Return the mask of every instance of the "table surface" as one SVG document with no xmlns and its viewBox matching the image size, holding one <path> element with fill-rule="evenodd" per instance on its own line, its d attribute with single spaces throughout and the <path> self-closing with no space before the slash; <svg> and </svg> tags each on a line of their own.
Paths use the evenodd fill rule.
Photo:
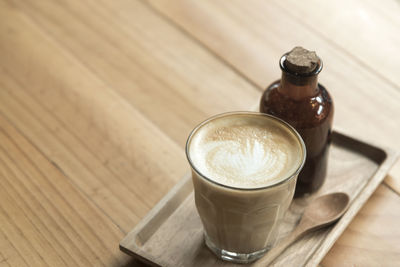
<svg viewBox="0 0 400 267">
<path fill-rule="evenodd" d="M 234 110 L 245 110 L 257 103 L 264 88 L 280 76 L 278 61 L 281 55 L 298 44 L 316 51 L 324 61 L 324 68 L 318 80 L 330 90 L 335 102 L 335 125 L 351 135 L 400 150 L 400 53 L 400 0 L 372 0 L 302 1 L 291 0 L 249 1 L 175 1 L 137 0 L 32 1 L 2 0 L 0 7 L 0 266 L 135 266 L 139 264 L 119 251 L 118 243 L 189 169 L 184 154 L 184 143 L 189 132 L 196 124 L 213 114 Z M 400 266 L 400 165 L 399 161 L 321 263 L 322 266 Z"/>
</svg>

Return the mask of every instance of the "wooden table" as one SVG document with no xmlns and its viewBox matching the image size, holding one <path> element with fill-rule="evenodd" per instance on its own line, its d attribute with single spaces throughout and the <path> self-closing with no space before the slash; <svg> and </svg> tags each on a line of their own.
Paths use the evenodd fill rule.
<svg viewBox="0 0 400 267">
<path fill-rule="evenodd" d="M 230 110 L 247 110 L 257 102 L 263 89 L 280 75 L 278 60 L 283 53 L 298 44 L 317 51 L 326 65 L 319 79 L 332 93 L 336 106 L 335 125 L 351 135 L 400 149 L 400 33 L 400 6 L 398 0 L 272 1 L 176 1 L 136 0 L 32 1 L 4 0 L 0 3 L 0 266 L 121 266 L 138 264 L 119 251 L 118 242 L 188 170 L 183 150 L 186 137 L 193 126 L 210 115 Z M 400 167 L 398 163 L 323 261 L 321 266 L 400 266 Z"/>
</svg>

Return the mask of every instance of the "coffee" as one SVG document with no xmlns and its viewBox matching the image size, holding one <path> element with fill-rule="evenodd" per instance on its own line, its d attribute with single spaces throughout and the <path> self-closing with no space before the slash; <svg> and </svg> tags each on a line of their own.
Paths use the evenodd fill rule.
<svg viewBox="0 0 400 267">
<path fill-rule="evenodd" d="M 192 176 L 194 187 L 196 206 L 204 227 L 207 246 L 218 256 L 224 259 L 239 262 L 249 262 L 263 255 L 274 243 L 278 233 L 277 229 L 293 197 L 297 176 L 304 162 L 305 156 L 304 144 L 297 132 L 284 122 L 272 116 L 250 112 L 236 112 L 218 115 L 204 122 L 193 131 L 188 140 L 186 150 L 187 156 L 192 168 Z"/>
<path fill-rule="evenodd" d="M 257 116 L 244 114 L 238 117 L 224 117 L 214 120 L 198 129 L 197 134 L 192 138 L 189 153 L 192 162 L 199 172 L 210 179 L 218 183 L 228 186 L 242 188 L 253 188 L 264 187 L 277 182 L 293 174 L 301 162 L 301 147 L 298 142 L 298 138 L 290 129 L 283 127 L 280 121 L 267 119 L 261 119 Z"/>
</svg>

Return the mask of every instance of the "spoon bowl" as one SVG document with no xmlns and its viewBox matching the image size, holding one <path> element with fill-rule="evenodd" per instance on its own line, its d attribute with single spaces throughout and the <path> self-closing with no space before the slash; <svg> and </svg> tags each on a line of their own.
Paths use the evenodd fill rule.
<svg viewBox="0 0 400 267">
<path fill-rule="evenodd" d="M 347 209 L 350 202 L 349 196 L 346 193 L 338 192 L 321 196 L 312 201 L 306 208 L 304 212 L 300 223 L 305 220 L 309 220 L 309 228 L 313 223 L 317 227 L 323 227 L 334 222 L 340 218 Z"/>
</svg>

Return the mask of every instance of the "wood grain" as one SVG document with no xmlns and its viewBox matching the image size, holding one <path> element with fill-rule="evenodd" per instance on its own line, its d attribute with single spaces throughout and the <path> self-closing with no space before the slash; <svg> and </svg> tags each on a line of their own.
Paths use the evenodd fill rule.
<svg viewBox="0 0 400 267">
<path fill-rule="evenodd" d="M 32 29 L 30 36 L 10 39 L 14 42 L 2 47 L 3 51 L 10 51 L 2 62 L 3 68 L 12 75 L 2 77 L 3 88 L 1 100 L 3 112 L 13 120 L 23 130 L 25 134 L 39 146 L 49 158 L 75 181 L 77 185 L 89 195 L 93 197 L 104 210 L 108 210 L 114 219 L 120 216 L 120 223 L 127 228 L 149 209 L 144 200 L 134 195 L 147 184 L 134 185 L 131 181 L 132 176 L 120 175 L 121 180 L 118 184 L 118 177 L 113 173 L 113 169 L 117 169 L 123 172 L 126 165 L 121 148 L 127 149 L 133 159 L 137 159 L 139 165 L 141 156 L 151 153 L 156 148 L 158 153 L 165 155 L 172 154 L 178 155 L 181 151 L 171 142 L 171 147 L 159 150 L 157 146 L 161 143 L 168 143 L 168 138 L 161 133 L 152 135 L 154 140 L 149 146 L 132 148 L 134 138 L 141 138 L 157 133 L 156 128 L 122 101 L 116 98 L 114 93 L 106 88 L 96 79 L 90 79 L 91 75 L 77 64 L 72 68 L 67 56 L 59 57 L 64 53 L 45 41 L 39 41 L 44 38 Z M 28 61 L 42 62 L 42 66 L 36 69 L 26 76 L 16 75 L 22 69 L 12 68 L 18 64 L 27 66 Z M 147 166 L 143 163 L 139 166 L 145 169 L 136 171 L 137 179 L 144 178 L 140 173 L 146 173 Z M 140 128 L 127 124 L 124 118 L 130 118 L 139 123 Z M 125 131 L 112 131 L 118 126 L 125 127 L 131 127 Z M 175 161 L 177 165 L 170 164 L 172 174 L 180 162 Z M 152 170 L 158 170 L 155 161 L 152 165 Z M 21 27 L 30 27 L 21 20 Z M 120 133 L 129 134 L 128 138 L 119 135 Z M 121 142 L 114 147 L 113 142 Z M 165 186 L 169 185 L 166 178 Z M 46 51 L 40 48 L 46 46 Z M 161 172 L 162 177 L 168 177 Z M 19 53 L 12 51 L 25 51 Z M 63 68 L 65 72 L 59 72 Z M 111 177 L 117 177 L 111 181 Z M 59 78 L 60 73 L 64 76 Z M 147 127 L 151 129 L 146 132 Z M 14 76 L 14 80 L 9 79 Z M 81 90 L 81 86 L 86 90 Z"/>
<path fill-rule="evenodd" d="M 99 205 L 127 232 L 184 173 L 186 164 L 182 149 L 160 130 L 164 128 L 179 130 L 179 139 L 182 144 L 190 128 L 208 113 L 215 112 L 219 105 L 204 105 L 204 113 L 200 111 L 188 101 L 169 93 L 175 100 L 169 103 L 167 98 L 163 100 L 169 105 L 158 104 L 150 109 L 152 116 L 162 120 L 165 126 L 155 125 L 142 115 L 143 110 L 136 110 L 135 98 L 129 98 L 113 90 L 125 83 L 134 96 L 142 96 L 148 99 L 144 102 L 139 101 L 143 106 L 150 107 L 147 103 L 153 99 L 160 100 L 155 94 L 131 91 L 140 88 L 133 80 L 130 85 L 127 80 L 131 77 L 126 73 L 110 76 L 116 81 L 122 74 L 125 78 L 111 87 L 101 80 L 105 77 L 92 72 L 69 52 L 59 47 L 53 39 L 45 36 L 32 20 L 9 7 L 2 9 L 2 17 L 14 16 L 2 25 L 4 34 L 10 31 L 8 43 L 3 41 L 1 49 L 6 52 L 1 63 L 4 69 L 16 82 L 9 82 L 10 77 L 4 77 L 8 90 L 3 91 L 4 109 L 34 141 L 40 145 L 48 156 L 65 172 L 75 179 L 77 185 L 94 198 Z M 213 82 L 219 83 L 225 88 L 233 88 L 241 96 L 242 106 L 255 99 L 248 93 L 239 93 L 243 88 L 235 86 L 239 78 L 223 77 L 223 73 L 233 76 L 234 72 L 221 70 L 222 65 L 209 56 L 205 60 L 209 67 L 215 66 L 222 77 Z M 195 99 L 206 98 L 207 92 L 185 91 Z M 176 117 L 172 119 L 167 116 L 180 116 L 192 114 L 191 123 L 186 122 L 183 129 L 184 121 Z M 216 87 L 200 83 L 199 88 L 223 92 Z M 220 102 L 225 107 L 233 108 L 236 103 Z M 93 57 L 98 56 L 88 53 L 88 47 L 81 53 Z M 155 80 L 153 76 L 148 78 L 142 77 L 142 82 Z M 119 48 L 104 47 L 119 54 Z M 35 62 L 37 68 L 31 70 L 29 62 Z M 205 52 L 195 47 L 192 49 L 206 56 Z M 122 53 L 112 59 L 109 53 L 110 61 L 124 56 Z M 178 108 L 174 112 L 162 108 Z M 76 36 L 74 40 L 85 40 L 80 36 Z M 27 76 L 19 76 L 21 72 L 27 72 Z M 155 86 L 150 90 L 159 90 L 159 86 Z M 179 112 L 182 110 L 192 110 L 192 112 Z M 195 75 L 204 75 L 200 70 Z M 60 23 L 56 25 L 62 28 L 64 24 Z M 175 86 L 179 89 L 186 90 L 181 86 Z M 250 91 L 257 92 L 248 85 Z M 144 140 L 140 144 L 135 140 Z M 230 98 L 220 95 L 225 100 Z M 174 101 L 181 101 L 177 106 Z M 82 33 L 88 35 L 90 31 Z"/>
<path fill-rule="evenodd" d="M 390 171 L 388 176 L 386 177 L 385 182 L 386 184 L 400 196 L 400 160 L 399 160 Z"/>
<path fill-rule="evenodd" d="M 127 260 L 117 250 L 113 243 L 118 241 L 123 234 L 92 202 L 73 185 L 70 179 L 61 172 L 44 155 L 13 127 L 7 119 L 0 115 L 0 194 L 1 198 L 0 219 L 1 254 L 5 262 L 12 266 L 65 266 L 69 265 L 82 266 L 95 265 L 99 266 L 104 265 L 116 266 Z"/>
<path fill-rule="evenodd" d="M 387 82 L 399 88 L 400 84 L 400 79 L 399 72 L 400 64 L 395 60 L 393 60 L 393 55 L 397 53 L 397 49 L 400 45 L 400 37 L 397 33 L 400 26 L 400 21 L 399 16 L 400 10 L 400 6 L 396 0 L 385 0 L 383 4 L 379 4 L 375 1 L 350 0 L 350 1 L 341 0 L 333 2 L 324 3 L 320 1 L 310 0 L 301 3 L 298 1 L 290 0 L 285 2 L 279 1 L 273 1 L 278 5 L 285 10 L 287 16 L 291 16 L 317 34 L 337 47 L 345 53 L 350 55 L 362 65 L 369 69 Z"/>
<path fill-rule="evenodd" d="M 52 37 L 57 40 L 58 44 L 76 57 L 109 87 L 136 108 L 182 147 L 192 126 L 213 114 L 234 109 L 246 109 L 258 99 L 258 91 L 211 55 L 204 49 L 188 38 L 174 27 L 167 24 L 146 6 L 138 1 L 93 1 L 87 0 L 72 4 L 67 1 L 62 3 L 37 1 L 33 2 L 17 1 L 16 5 Z M 66 19 L 70 23 L 63 23 Z"/>
<path fill-rule="evenodd" d="M 238 71 L 244 76 L 255 83 L 261 90 L 273 81 L 281 77 L 278 62 L 281 55 L 297 45 L 316 50 L 324 62 L 324 68 L 319 78 L 320 82 L 327 87 L 333 98 L 335 105 L 335 113 L 334 124 L 350 134 L 364 139 L 381 140 L 383 144 L 400 149 L 400 143 L 397 136 L 400 128 L 397 117 L 392 114 L 400 114 L 400 91 L 399 87 L 385 81 L 372 70 L 366 67 L 353 57 L 351 53 L 344 53 L 342 49 L 311 29 L 301 21 L 285 14 L 286 10 L 280 6 L 290 4 L 286 1 L 279 6 L 276 2 L 255 0 L 245 1 L 235 0 L 227 2 L 221 1 L 183 1 L 179 0 L 171 1 L 155 1 L 149 0 L 152 6 L 169 20 L 174 22 Z M 392 68 L 391 73 L 398 77 L 398 68 Z M 312 12 L 319 14 L 319 8 L 310 8 Z M 357 38 L 357 44 L 362 45 Z M 370 28 L 372 36 L 374 31 Z M 304 4 L 299 2 L 299 6 Z"/>
</svg>

